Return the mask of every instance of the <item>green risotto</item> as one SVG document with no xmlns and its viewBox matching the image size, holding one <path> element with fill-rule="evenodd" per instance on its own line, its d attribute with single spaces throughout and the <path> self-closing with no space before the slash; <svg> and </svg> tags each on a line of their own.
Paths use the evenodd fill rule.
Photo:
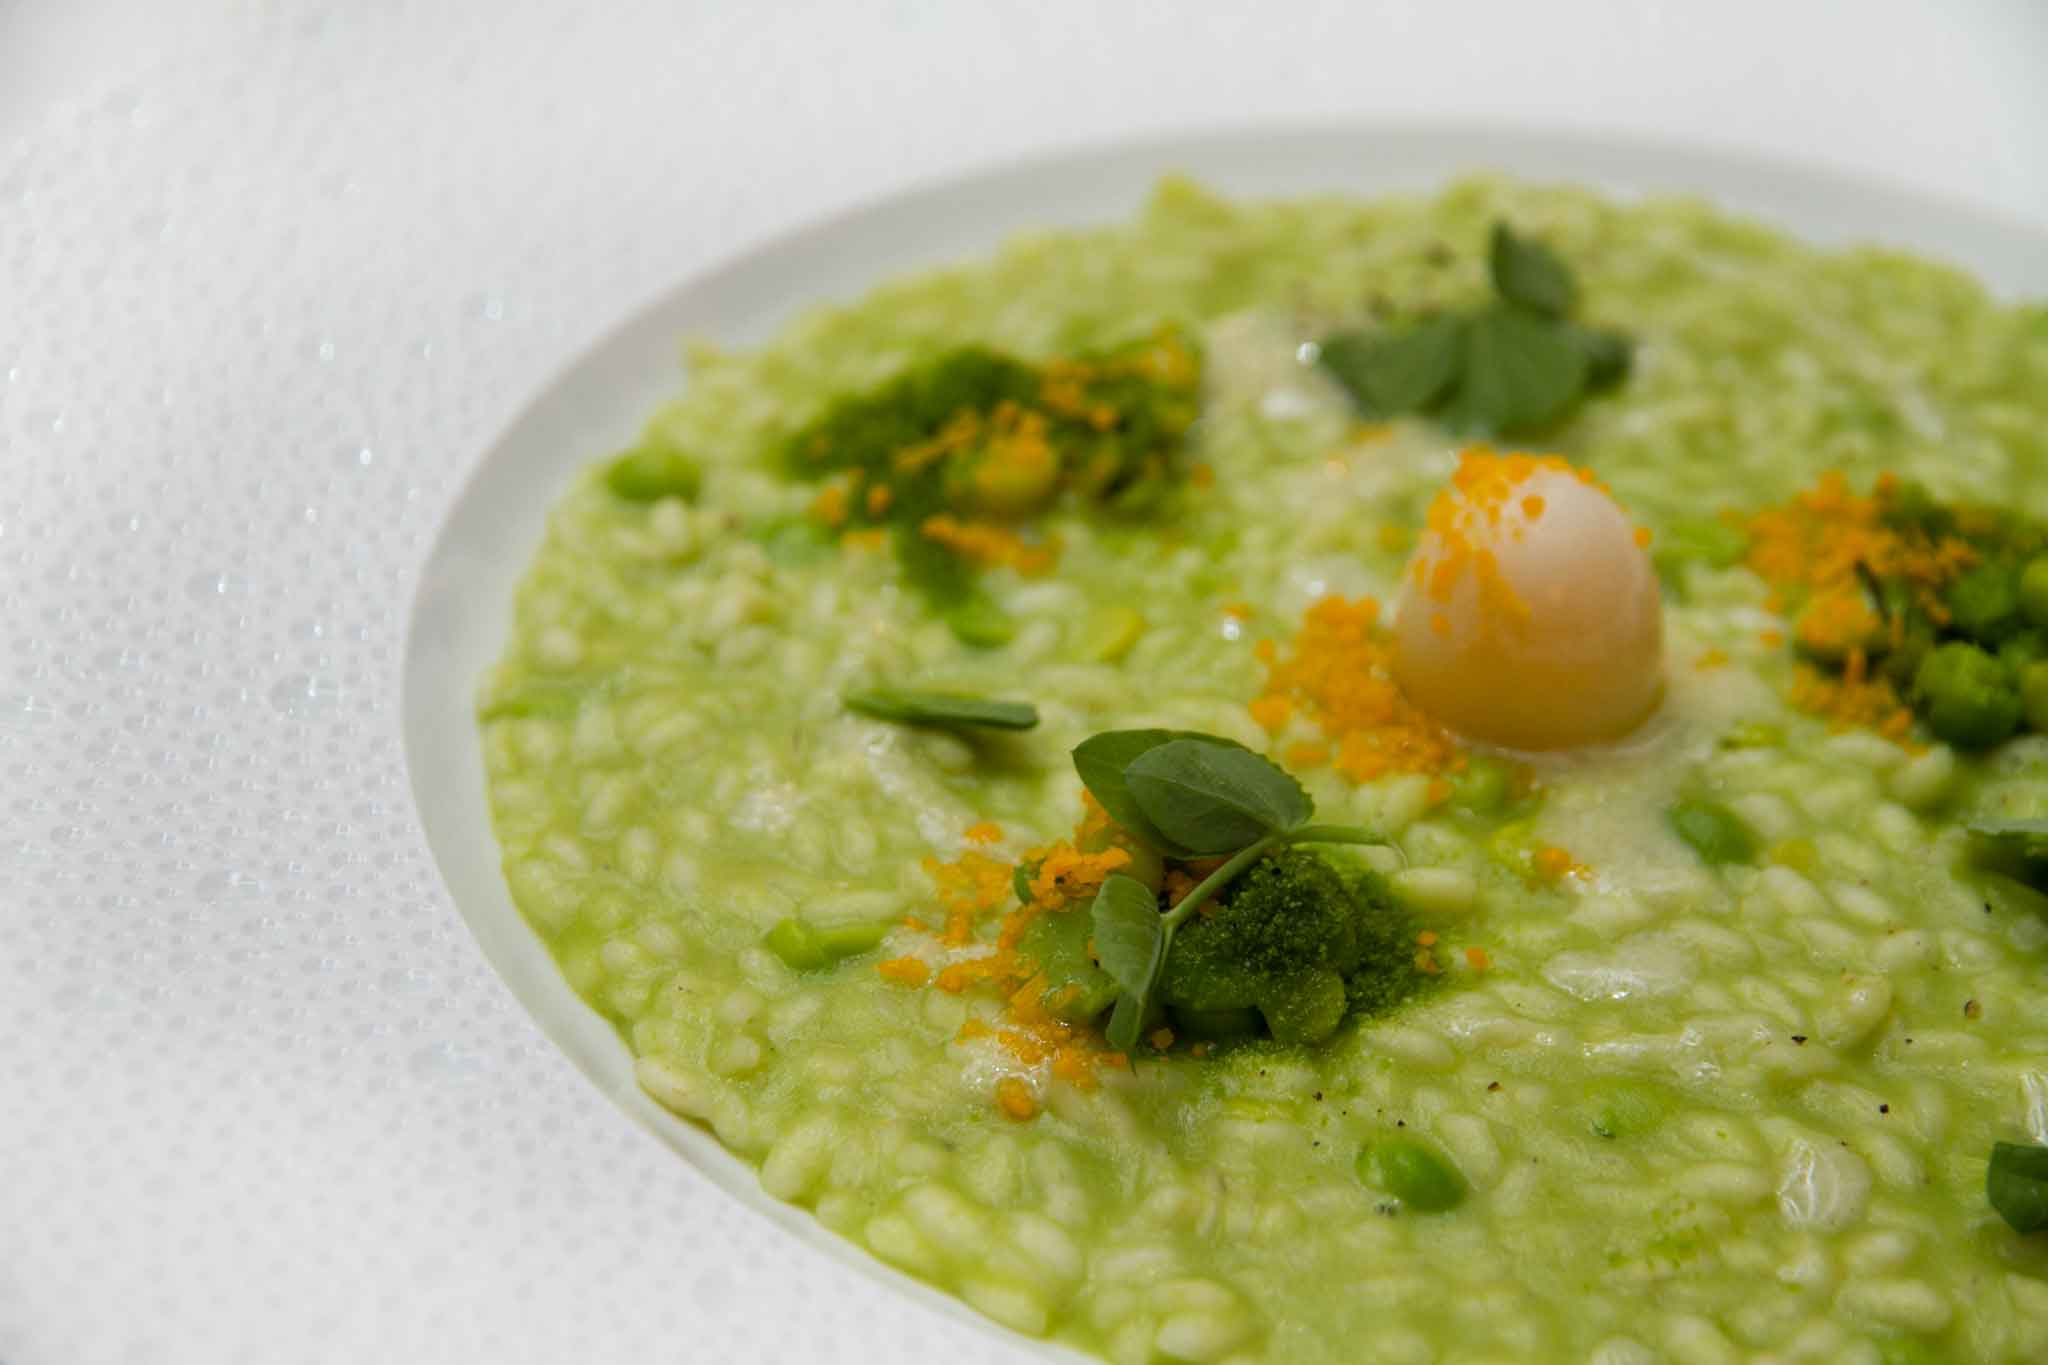
<svg viewBox="0 0 2048 1365">
<path fill-rule="evenodd" d="M 1429 198 L 1236 204 L 1170 181 L 1129 225 L 1020 238 L 991 260 L 905 280 L 801 319 L 756 352 L 691 351 L 687 391 L 565 494 L 519 591 L 509 645 L 479 698 L 492 815 L 513 897 L 583 1000 L 618 1027 L 645 1091 L 756 1167 L 767 1192 L 1007 1327 L 1119 1362 L 1852 1362 L 2048 1360 L 2048 311 L 1997 304 L 1956 271 L 1880 251 L 1821 252 L 1688 201 L 1616 204 L 1582 191 L 1478 179 Z"/>
</svg>

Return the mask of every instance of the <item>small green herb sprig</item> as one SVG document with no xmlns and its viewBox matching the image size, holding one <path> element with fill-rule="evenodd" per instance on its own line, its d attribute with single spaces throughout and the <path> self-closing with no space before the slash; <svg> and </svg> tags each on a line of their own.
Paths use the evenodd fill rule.
<svg viewBox="0 0 2048 1365">
<path fill-rule="evenodd" d="M 841 700 L 848 710 L 878 720 L 916 727 L 961 730 L 965 729 L 1028 730 L 1039 724 L 1039 715 L 1033 703 L 987 699 L 966 694 L 887 687 L 877 687 L 846 692 Z"/>
<path fill-rule="evenodd" d="M 1339 331 L 1320 342 L 1320 362 L 1370 418 L 1429 413 L 1455 431 L 1480 435 L 1511 436 L 1540 430 L 1560 420 L 1581 398 L 1616 385 L 1628 375 L 1633 343 L 1623 334 L 1570 321 L 1579 294 L 1572 272 L 1550 248 L 1496 221 L 1489 242 L 1489 269 L 1497 300 L 1468 313 L 1435 315 L 1399 327 Z"/>
<path fill-rule="evenodd" d="M 1227 739 L 1194 732 L 1150 729 L 1105 732 L 1085 741 L 1072 752 L 1075 769 L 1090 792 L 1119 825 L 1162 856 L 1181 860 L 1223 857 L 1223 863 L 1190 890 L 1171 910 L 1161 911 L 1156 893 L 1136 878 L 1117 872 L 1106 878 L 1091 908 L 1094 954 L 1119 991 L 1105 1035 L 1112 1046 L 1128 1052 L 1153 1007 L 1175 931 L 1202 906 L 1263 857 L 1290 845 L 1306 843 L 1381 844 L 1384 838 L 1364 828 L 1311 824 L 1313 801 L 1294 778 L 1269 760 Z"/>
</svg>

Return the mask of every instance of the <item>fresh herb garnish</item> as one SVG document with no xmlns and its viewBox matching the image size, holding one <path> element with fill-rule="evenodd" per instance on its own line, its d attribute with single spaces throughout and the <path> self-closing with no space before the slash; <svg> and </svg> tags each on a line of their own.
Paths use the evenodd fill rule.
<svg viewBox="0 0 2048 1365">
<path fill-rule="evenodd" d="M 1313 809 L 1300 784 L 1274 764 L 1247 749 L 1198 739 L 1177 739 L 1145 751 L 1124 770 L 1124 781 L 1133 798 L 1160 833 L 1195 855 L 1222 855 L 1301 824 Z"/>
<path fill-rule="evenodd" d="M 1091 909 L 1096 952 L 1103 969 L 1117 982 L 1120 994 L 1106 1033 L 1112 1046 L 1128 1051 L 1156 1006 L 1160 982 L 1176 930 L 1249 867 L 1277 851 L 1298 843 L 1382 843 L 1380 836 L 1362 828 L 1309 824 L 1314 802 L 1283 769 L 1242 746 L 1216 736 L 1164 730 L 1106 732 L 1085 742 L 1072 753 L 1076 770 L 1092 795 L 1130 834 L 1165 855 L 1176 858 L 1228 856 L 1170 909 L 1161 913 L 1157 894 L 1134 878 L 1116 873 L 1105 879 Z"/>
<path fill-rule="evenodd" d="M 1986 1176 L 1986 1194 L 1991 1205 L 2014 1231 L 2026 1234 L 2048 1228 L 2048 1146 L 2026 1145 L 1998 1142 L 1993 1145 Z"/>
<path fill-rule="evenodd" d="M 1578 291 L 1570 270 L 1558 256 L 1540 241 L 1515 234 L 1505 222 L 1496 221 L 1490 233 L 1488 262 L 1490 276 L 1497 292 L 1505 302 L 1549 318 L 1564 318 L 1572 311 Z"/>
<path fill-rule="evenodd" d="M 883 687 L 850 691 L 841 698 L 847 709 L 874 719 L 912 726 L 951 729 L 980 728 L 1019 731 L 1034 728 L 1040 720 L 1035 706 L 1027 702 L 992 700 L 964 694 Z"/>
<path fill-rule="evenodd" d="M 1340 331 L 1322 339 L 1319 362 L 1349 392 L 1367 417 L 1386 418 L 1412 413 L 1432 414 L 1452 429 L 1479 434 L 1508 435 L 1540 430 L 1563 418 L 1580 399 L 1621 381 L 1629 369 L 1632 344 L 1623 334 L 1569 321 L 1579 292 L 1568 266 L 1549 248 L 1497 221 L 1489 241 L 1489 269 L 1497 300 L 1470 313 L 1437 315 L 1390 329 Z"/>
<path fill-rule="evenodd" d="M 1428 410 L 1449 390 L 1460 373 L 1466 323 L 1460 318 L 1440 316 L 1399 331 L 1337 333 L 1323 341 L 1319 360 L 1352 394 L 1369 415 L 1386 416 Z"/>
</svg>

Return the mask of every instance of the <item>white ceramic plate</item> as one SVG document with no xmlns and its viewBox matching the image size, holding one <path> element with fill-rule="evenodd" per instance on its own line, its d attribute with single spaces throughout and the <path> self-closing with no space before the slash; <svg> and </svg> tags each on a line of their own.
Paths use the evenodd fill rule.
<svg viewBox="0 0 2048 1365">
<path fill-rule="evenodd" d="M 761 339 L 795 313 L 825 301 L 851 298 L 890 275 L 976 256 L 1021 229 L 1100 222 L 1132 213 L 1160 173 L 1184 170 L 1233 195 L 1266 196 L 1338 191 L 1362 194 L 1425 187 L 1469 168 L 1511 167 L 1518 175 L 1600 185 L 1622 194 L 1679 191 L 1700 194 L 1819 242 L 1882 241 L 1964 264 L 1997 289 L 2020 297 L 2048 293 L 2048 242 L 2031 232 L 1959 209 L 1806 168 L 1625 142 L 1451 127 L 1381 125 L 1212 134 L 1082 152 L 992 170 L 884 200 L 764 245 L 674 289 L 578 358 L 492 444 L 454 505 L 422 577 L 408 641 L 403 712 L 408 765 L 421 818 L 447 888 L 489 959 L 551 1038 L 607 1096 L 735 1198 L 805 1239 L 843 1255 L 840 1241 L 761 1193 L 751 1169 L 731 1158 L 706 1132 L 667 1113 L 634 1086 L 630 1055 L 612 1029 L 577 999 L 509 900 L 488 823 L 473 705 L 475 682 L 502 651 L 511 593 L 539 541 L 547 508 L 580 465 L 630 442 L 655 406 L 682 386 L 676 354 L 684 336 L 737 345 Z M 899 1288 L 911 1282 L 862 1257 L 854 1263 Z"/>
<path fill-rule="evenodd" d="M 0 687 L 0 1351 L 9 1365 L 110 1361 L 1025 1360 L 1037 1352 L 860 1256 L 759 1194 L 749 1172 L 639 1097 L 616 1038 L 573 998 L 507 901 L 487 827 L 470 702 L 549 504 L 577 466 L 619 444 L 679 384 L 678 339 L 689 334 L 744 344 L 810 304 L 853 295 L 885 275 L 979 253 L 1021 228 L 1122 216 L 1171 168 L 1240 194 L 1420 187 L 1481 167 L 1636 191 L 1693 191 L 1821 241 L 1872 238 L 1952 259 L 2011 295 L 2048 295 L 2048 238 L 1896 189 L 1733 156 L 1479 127 L 1359 125 L 1200 135 L 1050 158 L 917 191 L 777 241 L 672 291 L 567 366 L 575 287 L 634 278 L 627 267 L 551 255 L 527 290 L 517 272 L 432 295 L 410 244 L 383 240 L 374 196 L 447 165 L 448 146 L 413 151 L 404 101 L 381 104 L 373 84 L 341 116 L 381 130 L 388 150 L 374 173 L 285 147 L 259 172 L 206 164 L 162 192 L 142 185 L 102 255 L 31 289 L 20 317 L 48 318 L 99 291 L 122 305 L 47 347 L 13 346 L 0 313 L 0 382 L 74 377 L 58 402 L 0 406 L 0 451 L 29 450 L 28 478 L 0 493 L 0 607 L 10 659 Z M 0 193 L 33 234 L 79 231 L 118 196 L 44 192 L 33 160 Z M 495 199 L 440 201 L 443 262 L 514 220 L 517 186 Z M 240 280 L 240 241 L 265 242 L 303 272 L 264 291 Z M 474 125 L 460 144 L 493 158 L 472 180 L 520 174 L 519 139 Z M 445 442 L 520 395 L 538 395 L 481 453 Z M 531 238 L 561 253 L 585 207 L 551 198 Z M 614 190 L 649 154 L 626 143 L 579 190 Z M 182 352 L 247 367 L 218 384 L 184 370 Z M 127 127 L 166 113 L 122 105 L 99 115 Z"/>
</svg>

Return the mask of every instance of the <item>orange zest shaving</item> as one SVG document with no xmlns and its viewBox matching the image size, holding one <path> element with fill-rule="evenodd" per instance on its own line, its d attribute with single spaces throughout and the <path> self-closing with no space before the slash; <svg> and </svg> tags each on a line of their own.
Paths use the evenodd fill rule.
<svg viewBox="0 0 2048 1365">
<path fill-rule="evenodd" d="M 910 926 L 931 934 L 950 960 L 934 972 L 919 958 L 897 959 L 879 966 L 885 978 L 906 985 L 929 985 L 948 993 L 991 992 L 1003 1002 L 999 1026 L 972 1018 L 959 1029 L 957 1042 L 990 1039 L 1015 1061 L 1085 1089 L 1096 1084 L 1098 1067 L 1127 1065 L 1123 1054 L 1105 1051 L 1090 1031 L 1054 1015 L 1048 979 L 1022 945 L 1031 922 L 1046 914 L 1085 913 L 1107 876 L 1131 862 L 1131 852 L 1114 842 L 1122 833 L 1092 796 L 1084 793 L 1084 813 L 1072 838 L 1028 851 L 1020 864 L 1031 871 L 1026 883 L 1030 901 L 1018 904 L 1014 866 L 971 848 L 950 862 L 927 858 L 923 867 L 933 881 L 944 920 L 935 928 L 912 918 Z M 968 830 L 969 842 L 990 843 L 1002 837 L 999 827 L 986 821 Z M 1015 1118 L 1029 1118 L 1037 1109 L 1028 1087 L 1018 1093 L 1033 1105 L 1027 1113 L 997 1094 L 997 1103 Z"/>
<path fill-rule="evenodd" d="M 964 836 L 967 842 L 984 845 L 999 842 L 1003 837 L 1002 828 L 992 821 L 983 821 L 970 826 L 965 832 Z"/>
<path fill-rule="evenodd" d="M 1309 606 L 1289 655 L 1283 658 L 1275 641 L 1261 640 L 1254 650 L 1269 672 L 1262 694 L 1249 705 L 1253 718 L 1272 733 L 1284 728 L 1297 713 L 1317 728 L 1331 747 L 1325 754 L 1336 770 L 1357 783 L 1396 773 L 1436 774 L 1461 771 L 1466 760 L 1446 731 L 1406 698 L 1391 677 L 1392 647 L 1376 630 L 1380 608 L 1374 598 L 1351 600 L 1332 595 Z M 1307 766 L 1310 751 L 1289 751 Z"/>
<path fill-rule="evenodd" d="M 1845 660 L 1839 677 L 1802 664 L 1789 691 L 1793 705 L 1828 719 L 1838 729 L 1861 725 L 1897 739 L 1908 734 L 1913 717 L 1889 680 L 1870 675 L 1867 652 L 1900 622 L 1887 625 L 1869 598 L 1866 579 L 1903 584 L 1921 610 L 1937 624 L 1949 619 L 1941 591 L 1978 559 L 1967 539 L 1888 524 L 1883 510 L 1898 481 L 1882 475 L 1870 496 L 1857 495 L 1840 471 L 1829 471 L 1811 488 L 1785 504 L 1766 509 L 1748 520 L 1747 566 L 1772 587 L 1769 606 L 1778 611 L 1799 610 L 1796 631 L 1799 645 L 1816 654 Z M 1785 635 L 1775 630 L 1761 634 L 1766 646 L 1782 646 Z"/>
<path fill-rule="evenodd" d="M 1041 575 L 1049 571 L 1057 561 L 1060 546 L 1056 538 L 1040 543 L 1028 542 L 1011 530 L 985 521 L 965 520 L 942 513 L 927 517 L 918 527 L 919 534 L 970 561 L 988 566 L 1007 566 L 1026 576 Z"/>
<path fill-rule="evenodd" d="M 1010 1076 L 999 1081 L 996 1087 L 996 1098 L 998 1105 L 1006 1115 L 1020 1122 L 1028 1120 L 1036 1115 L 1038 1108 L 1029 1086 L 1018 1077 Z"/>
<path fill-rule="evenodd" d="M 885 960 L 877 965 L 877 971 L 884 979 L 893 983 L 910 987 L 923 986 L 931 973 L 929 967 L 922 959 L 907 956 Z"/>
<path fill-rule="evenodd" d="M 1484 972 L 1492 966 L 1490 955 L 1484 947 L 1472 946 L 1464 949 L 1464 956 L 1469 967 L 1476 972 Z"/>
<path fill-rule="evenodd" d="M 1566 849 L 1552 845 L 1545 845 L 1536 850 L 1531 861 L 1531 866 L 1537 880 L 1548 883 L 1554 883 L 1569 875 L 1583 871 Z"/>
</svg>

